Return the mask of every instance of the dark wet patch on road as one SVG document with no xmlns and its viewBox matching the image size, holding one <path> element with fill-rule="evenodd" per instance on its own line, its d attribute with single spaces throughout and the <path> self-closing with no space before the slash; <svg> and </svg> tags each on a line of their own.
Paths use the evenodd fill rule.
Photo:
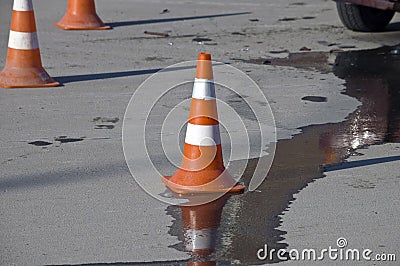
<svg viewBox="0 0 400 266">
<path fill-rule="evenodd" d="M 286 17 L 278 19 L 279 22 L 286 22 L 299 20 L 303 19 L 304 20 L 309 20 L 317 18 L 314 16 L 304 16 L 300 18 L 296 17 Z"/>
<path fill-rule="evenodd" d="M 295 3 L 290 3 L 289 6 L 303 6 L 307 4 L 303 2 L 293 2 Z"/>
<path fill-rule="evenodd" d="M 281 22 L 293 21 L 297 20 L 300 18 L 292 17 L 287 17 L 283 18 L 277 20 Z"/>
<path fill-rule="evenodd" d="M 94 118 L 93 118 L 92 122 L 101 122 L 105 123 L 106 122 L 112 123 L 116 123 L 120 120 L 119 119 L 118 117 L 111 118 L 103 117 L 96 117 Z"/>
<path fill-rule="evenodd" d="M 211 45 L 219 45 L 215 42 L 212 42 L 212 39 L 203 37 L 195 37 L 197 38 L 193 38 L 192 41 L 198 43 L 196 44 Z"/>
<path fill-rule="evenodd" d="M 202 42 L 211 41 L 213 40 L 209 38 L 195 37 L 197 38 L 193 38 L 192 41 L 195 42 Z"/>
<path fill-rule="evenodd" d="M 290 53 L 288 57 L 284 58 L 254 58 L 246 60 L 242 59 L 235 59 L 248 63 L 255 64 L 259 64 L 279 66 L 287 66 L 306 69 L 309 70 L 314 70 L 316 69 L 323 73 L 327 73 L 331 72 L 333 67 L 334 63 L 328 63 L 328 59 L 333 56 L 336 56 L 337 52 L 302 52 L 300 53 Z"/>
<path fill-rule="evenodd" d="M 109 140 L 112 138 L 108 137 L 97 137 L 93 138 L 79 137 L 57 136 L 59 137 L 54 137 L 54 142 L 58 142 L 56 146 L 58 148 L 60 144 L 71 143 L 80 142 L 84 140 Z M 38 140 L 34 141 L 28 142 L 28 144 L 40 147 L 46 148 L 51 145 L 55 144 L 55 143 L 47 141 L 41 140 Z M 115 127 L 112 125 L 99 125 L 102 126 L 97 129 L 111 129 Z"/>
<path fill-rule="evenodd" d="M 155 61 L 156 61 L 162 62 L 170 59 L 172 58 L 166 57 L 162 57 L 152 56 L 148 56 L 150 57 L 146 57 L 145 60 L 150 62 Z"/>
<path fill-rule="evenodd" d="M 289 53 L 289 50 L 285 49 L 283 50 L 275 50 L 269 51 L 269 53 L 274 54 Z"/>
<path fill-rule="evenodd" d="M 338 43 L 325 41 L 318 41 L 317 43 L 321 45 L 330 47 L 333 46 L 338 45 Z"/>
<path fill-rule="evenodd" d="M 79 142 L 84 140 L 85 138 L 86 137 L 73 138 L 65 136 L 58 136 L 60 137 L 55 137 L 54 140 L 59 142 L 63 144 L 66 143 Z"/>
<path fill-rule="evenodd" d="M 327 97 L 319 96 L 305 96 L 301 98 L 301 100 L 313 102 L 327 102 Z"/>
<path fill-rule="evenodd" d="M 247 34 L 240 32 L 233 32 L 230 34 L 235 35 L 239 35 L 244 36 Z"/>
<path fill-rule="evenodd" d="M 43 147 L 44 146 L 52 145 L 53 143 L 47 141 L 37 140 L 35 141 L 29 142 L 27 143 L 35 146 Z"/>
<path fill-rule="evenodd" d="M 338 47 L 342 49 L 347 49 L 358 48 L 354 45 L 339 45 Z"/>
<path fill-rule="evenodd" d="M 95 129 L 112 129 L 116 126 L 112 125 L 97 125 L 96 124 Z"/>
<path fill-rule="evenodd" d="M 169 206 L 166 213 L 175 219 L 169 232 L 182 242 L 172 247 L 180 250 L 189 252 L 194 262 L 206 265 L 227 265 L 233 263 L 242 265 L 280 262 L 277 257 L 262 261 L 257 258 L 257 251 L 267 243 L 269 250 L 289 247 L 284 241 L 286 232 L 278 229 L 281 224 L 281 217 L 295 199 L 295 195 L 312 182 L 324 176 L 323 172 L 343 164 L 346 158 L 352 155 L 357 155 L 357 149 L 372 145 L 400 142 L 400 73 L 399 56 L 392 52 L 397 47 L 385 47 L 377 49 L 362 51 L 341 52 L 336 54 L 334 62 L 330 64 L 327 59 L 333 54 L 320 52 L 292 54 L 286 59 L 271 59 L 271 63 L 275 65 L 291 66 L 307 69 L 316 69 L 323 72 L 332 72 L 338 77 L 345 80 L 346 89 L 343 93 L 359 100 L 362 104 L 342 122 L 308 126 L 301 129 L 302 133 L 285 140 L 278 141 L 273 164 L 265 180 L 256 191 L 221 199 L 208 205 L 203 205 L 202 210 L 197 207 L 183 207 Z M 197 246 L 203 248 L 204 254 L 193 249 L 196 240 L 190 237 L 191 231 L 202 218 L 208 225 L 208 232 L 213 232 L 213 238 L 198 238 Z M 249 159 L 243 177 L 243 183 L 248 184 L 259 159 Z M 375 189 L 374 184 L 362 180 L 358 180 L 348 185 L 356 189 Z M 263 64 L 263 59 L 259 59 L 249 62 Z"/>
<path fill-rule="evenodd" d="M 114 123 L 115 125 L 119 120 L 119 118 L 117 117 L 111 118 L 105 117 L 101 117 L 99 116 L 94 118 L 93 117 L 92 122 L 98 123 L 102 123 L 100 124 L 96 124 L 94 128 L 95 129 L 114 129 L 115 127 Z"/>
</svg>

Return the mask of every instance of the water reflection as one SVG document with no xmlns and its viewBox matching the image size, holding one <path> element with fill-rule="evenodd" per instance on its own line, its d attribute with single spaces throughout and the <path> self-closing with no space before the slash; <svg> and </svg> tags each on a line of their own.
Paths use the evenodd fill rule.
<svg viewBox="0 0 400 266">
<path fill-rule="evenodd" d="M 256 192 L 249 192 L 229 198 L 224 198 L 204 206 L 190 207 L 168 207 L 167 212 L 176 219 L 170 230 L 171 234 L 179 237 L 182 243 L 173 247 L 183 250 L 191 250 L 192 260 L 201 259 L 191 263 L 212 263 L 207 265 L 236 263 L 245 265 L 280 262 L 277 258 L 261 262 L 257 257 L 257 251 L 266 244 L 271 249 L 278 249 L 288 247 L 284 240 L 285 232 L 278 229 L 281 223 L 281 216 L 290 209 L 291 202 L 295 199 L 295 195 L 310 183 L 323 176 L 324 166 L 341 164 L 349 155 L 358 154 L 356 150 L 364 146 L 394 142 L 400 142 L 400 74 L 399 56 L 391 52 L 394 47 L 385 47 L 375 50 L 338 53 L 332 72 L 345 81 L 346 89 L 343 93 L 359 100 L 361 104 L 357 110 L 348 116 L 345 122 L 304 127 L 301 134 L 295 135 L 292 139 L 278 141 L 273 165 L 266 179 Z M 258 160 L 254 159 L 247 161 L 247 167 L 243 177 L 245 183 L 249 181 Z M 210 227 L 198 236 L 194 234 L 202 222 Z M 311 205 L 308 215 L 318 216 L 318 212 Z M 217 220 L 209 221 L 210 217 Z M 298 223 L 300 229 L 303 224 Z M 309 65 L 314 66 L 312 61 Z M 323 65 L 324 70 L 328 67 Z M 310 229 L 309 234 L 313 233 Z"/>
<path fill-rule="evenodd" d="M 207 204 L 192 206 L 172 206 L 168 207 L 170 214 L 176 218 L 174 225 L 171 229 L 171 233 L 177 235 L 182 242 L 174 247 L 178 249 L 189 253 L 191 258 L 187 265 L 215 265 L 215 252 L 217 243 L 219 227 L 221 223 L 221 219 L 223 208 L 227 201 L 233 194 L 227 194 Z"/>
<path fill-rule="evenodd" d="M 385 47 L 372 50 L 341 53 L 337 56 L 336 64 L 333 70 L 334 74 L 346 81 L 346 90 L 345 94 L 359 99 L 363 105 L 359 108 L 358 114 L 354 115 L 354 120 L 357 120 L 359 129 L 356 134 L 359 139 L 363 139 L 366 145 L 377 143 L 373 141 L 388 142 L 400 142 L 400 74 L 400 55 L 392 52 L 399 50 L 395 47 Z"/>
</svg>

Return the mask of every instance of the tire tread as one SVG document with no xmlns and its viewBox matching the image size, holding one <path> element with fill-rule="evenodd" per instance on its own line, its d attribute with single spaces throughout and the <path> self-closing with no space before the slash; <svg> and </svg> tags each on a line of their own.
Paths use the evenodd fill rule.
<svg viewBox="0 0 400 266">
<path fill-rule="evenodd" d="M 395 12 L 391 10 L 384 10 L 382 11 L 375 9 L 363 6 L 356 5 L 351 3 L 341 2 L 337 2 L 337 8 L 340 19 L 345 27 L 354 31 L 366 32 L 381 31 L 387 26 L 394 15 Z M 379 12 L 379 17 L 374 15 L 378 12 Z"/>
</svg>

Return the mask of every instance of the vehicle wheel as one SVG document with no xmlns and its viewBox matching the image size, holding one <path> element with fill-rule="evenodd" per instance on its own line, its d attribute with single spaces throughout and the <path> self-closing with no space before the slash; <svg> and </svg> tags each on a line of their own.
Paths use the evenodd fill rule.
<svg viewBox="0 0 400 266">
<path fill-rule="evenodd" d="M 337 2 L 337 8 L 340 19 L 347 28 L 355 31 L 368 32 L 382 31 L 389 23 L 392 18 L 393 18 L 395 11 L 391 10 L 382 10 L 354 4 L 350 3 L 342 2 Z"/>
</svg>

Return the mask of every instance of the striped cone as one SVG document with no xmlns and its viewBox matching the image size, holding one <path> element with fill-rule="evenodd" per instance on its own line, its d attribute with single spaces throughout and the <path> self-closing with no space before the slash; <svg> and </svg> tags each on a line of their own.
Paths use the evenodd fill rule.
<svg viewBox="0 0 400 266">
<path fill-rule="evenodd" d="M 198 193 L 239 192 L 244 190 L 244 186 L 238 184 L 227 171 L 224 166 L 223 161 L 218 118 L 211 59 L 210 53 L 199 53 L 196 75 L 193 90 L 189 118 L 188 122 L 181 167 L 177 170 L 173 176 L 163 178 L 163 182 L 173 191 L 181 194 Z"/>
<path fill-rule="evenodd" d="M 57 86 L 60 84 L 54 81 L 48 74 L 42 66 L 35 21 L 32 0 L 14 0 L 10 30 L 7 57 L 5 66 L 0 74 L 0 87 L 7 88 L 21 88 L 44 87 L 52 87 Z"/>
<path fill-rule="evenodd" d="M 63 18 L 57 23 L 54 25 L 65 30 L 105 30 L 110 29 L 110 26 L 106 26 L 99 17 L 96 12 L 94 0 L 68 0 L 68 4 L 67 11 Z"/>
</svg>

